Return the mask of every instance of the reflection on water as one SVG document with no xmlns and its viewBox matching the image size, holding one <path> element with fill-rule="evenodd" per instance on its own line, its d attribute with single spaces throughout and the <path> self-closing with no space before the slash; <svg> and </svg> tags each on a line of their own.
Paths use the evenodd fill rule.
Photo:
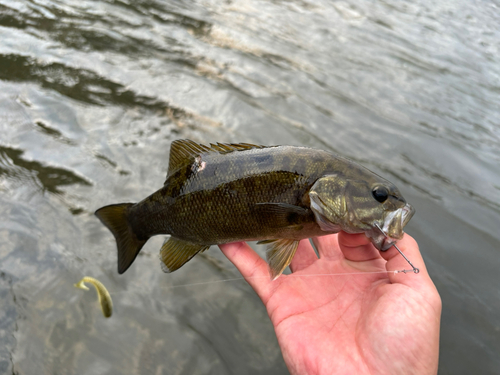
<svg viewBox="0 0 500 375">
<path fill-rule="evenodd" d="M 292 144 L 328 149 L 357 160 L 396 183 L 418 212 L 407 229 L 418 241 L 444 302 L 440 373 L 493 373 L 499 369 L 500 328 L 498 291 L 500 195 L 500 113 L 497 102 L 500 91 L 498 4 L 488 1 L 473 4 L 466 0 L 447 3 L 390 1 L 204 1 L 0 1 L 0 268 L 0 341 L 0 373 L 40 373 L 119 374 L 127 373 L 222 374 L 287 373 L 265 310 L 250 288 L 238 281 L 179 288 L 171 286 L 236 277 L 236 271 L 215 248 L 170 275 L 162 274 L 157 256 L 162 238 L 149 242 L 132 268 L 122 276 L 117 275 L 114 239 L 92 214 L 95 209 L 111 202 L 136 202 L 159 188 L 165 179 L 170 142 L 185 137 L 201 142 L 245 142 L 261 144 Z M 102 318 L 91 293 L 76 293 L 72 285 L 84 275 L 94 276 L 110 288 L 116 311 L 108 321 Z"/>
<path fill-rule="evenodd" d="M 0 65 L 6 69 L 2 80 L 20 82 L 26 81 L 35 83 L 45 89 L 55 91 L 69 98 L 93 105 L 100 105 L 139 106 L 145 110 L 156 111 L 165 110 L 169 107 L 165 104 L 158 103 L 152 98 L 142 97 L 127 89 L 122 85 L 109 81 L 89 70 L 77 69 L 58 63 L 38 64 L 36 60 L 28 57 L 9 55 L 0 55 Z"/>
<path fill-rule="evenodd" d="M 83 178 L 78 176 L 69 170 L 47 166 L 35 161 L 29 161 L 22 158 L 23 151 L 7 147 L 0 146 L 0 176 L 13 179 L 19 179 L 21 184 L 26 184 L 41 185 L 41 190 L 56 194 L 61 194 L 62 192 L 58 187 L 75 184 L 80 184 L 90 186 L 92 184 Z"/>
</svg>

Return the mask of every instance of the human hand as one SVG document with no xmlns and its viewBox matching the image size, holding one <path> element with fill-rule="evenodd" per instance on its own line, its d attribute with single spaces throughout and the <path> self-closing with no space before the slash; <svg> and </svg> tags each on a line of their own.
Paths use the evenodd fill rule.
<svg viewBox="0 0 500 375">
<path fill-rule="evenodd" d="M 439 347 L 439 332 L 441 309 L 441 299 L 427 271 L 415 240 L 407 234 L 396 244 L 420 270 L 419 274 L 386 272 L 407 269 L 408 265 L 394 247 L 384 252 L 378 251 L 363 234 L 352 234 L 341 233 L 315 238 L 313 242 L 320 254 L 319 260 L 308 240 L 302 240 L 290 265 L 292 273 L 271 281 L 267 263 L 244 242 L 219 245 L 224 254 L 237 268 L 263 301 L 274 327 L 285 362 L 291 374 L 437 374 Z"/>
</svg>

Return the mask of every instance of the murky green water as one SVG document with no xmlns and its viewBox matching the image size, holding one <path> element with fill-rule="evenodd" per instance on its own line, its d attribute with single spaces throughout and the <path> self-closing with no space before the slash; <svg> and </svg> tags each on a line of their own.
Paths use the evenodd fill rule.
<svg viewBox="0 0 500 375">
<path fill-rule="evenodd" d="M 287 374 L 266 310 L 250 288 L 240 281 L 181 287 L 177 285 L 237 277 L 237 272 L 216 248 L 198 256 L 173 275 L 162 274 L 157 256 L 162 238 L 150 240 L 131 269 L 121 276 L 116 273 L 115 240 L 93 215 L 93 210 L 108 203 L 136 201 L 159 189 L 165 178 L 170 142 L 185 137 L 201 142 L 240 142 L 301 145 L 331 150 L 356 160 L 396 183 L 418 211 L 407 229 L 418 241 L 444 302 L 440 374 L 478 373 L 485 374 L 500 372 L 500 231 L 500 64 L 500 11 L 498 2 L 461 0 L 450 2 L 416 1 L 176 1 L 0 0 L 0 373 L 36 374 Z M 87 293 L 72 287 L 84 275 L 96 277 L 110 289 L 116 310 L 109 320 L 103 319 L 93 291 Z"/>
</svg>

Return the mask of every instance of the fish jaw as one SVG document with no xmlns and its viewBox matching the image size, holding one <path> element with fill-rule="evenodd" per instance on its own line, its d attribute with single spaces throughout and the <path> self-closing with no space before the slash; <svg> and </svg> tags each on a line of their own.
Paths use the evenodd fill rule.
<svg viewBox="0 0 500 375">
<path fill-rule="evenodd" d="M 406 204 L 405 206 L 389 213 L 385 217 L 381 225 L 377 223 L 372 229 L 366 232 L 367 237 L 371 240 L 375 247 L 381 251 L 386 251 L 395 243 L 403 237 L 404 233 L 403 229 L 415 213 L 415 209 L 410 204 Z"/>
</svg>

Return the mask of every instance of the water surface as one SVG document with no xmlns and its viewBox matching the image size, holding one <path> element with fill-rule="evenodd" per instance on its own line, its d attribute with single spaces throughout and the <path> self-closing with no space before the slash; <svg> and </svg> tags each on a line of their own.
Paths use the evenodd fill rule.
<svg viewBox="0 0 500 375">
<path fill-rule="evenodd" d="M 500 297 L 499 293 L 500 245 L 500 126 L 499 5 L 493 1 L 331 1 L 146 1 L 0 0 L 0 343 L 0 372 L 22 374 L 287 374 L 268 316 L 258 298 L 243 281 L 181 287 L 174 286 L 237 277 L 238 273 L 216 248 L 198 256 L 173 275 L 162 274 L 157 254 L 163 239 L 150 240 L 133 266 L 123 275 L 117 275 L 114 239 L 93 215 L 95 209 L 111 202 L 136 202 L 159 188 L 165 179 L 170 142 L 186 137 L 199 142 L 239 142 L 300 145 L 330 150 L 354 159 L 394 182 L 418 211 L 406 230 L 417 239 L 443 300 L 440 374 L 495 373 L 500 370 Z M 114 300 L 114 316 L 104 320 L 92 292 L 84 292 L 72 287 L 84 274 L 98 278 L 109 288 Z"/>
</svg>

